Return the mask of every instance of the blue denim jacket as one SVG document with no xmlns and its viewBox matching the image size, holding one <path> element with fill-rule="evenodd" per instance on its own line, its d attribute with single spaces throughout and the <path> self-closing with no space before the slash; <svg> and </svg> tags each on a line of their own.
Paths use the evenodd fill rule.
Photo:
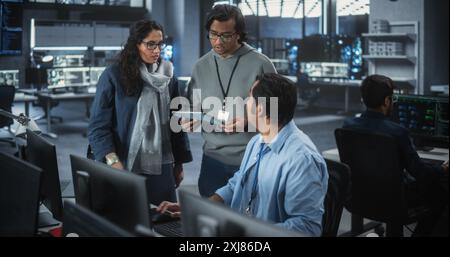
<svg viewBox="0 0 450 257">
<path fill-rule="evenodd" d="M 127 96 L 121 84 L 121 72 L 118 64 L 113 64 L 105 69 L 100 78 L 97 85 L 96 95 L 91 110 L 91 115 L 88 130 L 88 137 L 94 156 L 97 161 L 104 161 L 105 155 L 112 152 L 116 152 L 122 162 L 126 166 L 129 147 L 137 112 L 137 103 L 140 95 L 132 96 Z M 175 163 L 179 164 L 192 161 L 192 157 L 187 136 L 184 132 L 172 133 L 171 137 L 172 149 Z M 174 77 L 169 84 L 171 96 L 173 99 L 179 95 L 178 88 L 178 82 Z"/>
</svg>

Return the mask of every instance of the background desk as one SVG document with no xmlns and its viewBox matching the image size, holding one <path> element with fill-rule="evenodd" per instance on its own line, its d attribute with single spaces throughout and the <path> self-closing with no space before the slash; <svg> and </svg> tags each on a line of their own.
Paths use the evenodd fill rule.
<svg viewBox="0 0 450 257">
<path fill-rule="evenodd" d="M 344 113 L 348 113 L 349 109 L 349 94 L 350 88 L 359 88 L 362 82 L 362 80 L 356 80 L 340 79 L 318 78 L 309 78 L 309 85 L 319 87 L 343 87 L 345 91 L 344 96 L 344 107 L 343 111 Z M 289 79 L 295 83 L 297 83 L 297 77 L 295 76 L 289 76 L 285 75 L 283 76 Z"/>
<path fill-rule="evenodd" d="M 86 114 L 89 118 L 90 114 L 89 109 L 90 102 L 95 98 L 95 93 L 76 93 L 70 92 L 68 93 L 56 94 L 45 92 L 38 92 L 37 97 L 46 105 L 47 117 L 47 134 L 55 138 L 58 136 L 52 133 L 51 132 L 51 101 L 85 101 L 86 105 Z"/>
<path fill-rule="evenodd" d="M 359 88 L 361 84 L 362 80 L 330 80 L 318 79 L 310 78 L 309 82 L 311 86 L 312 85 L 319 87 L 344 87 L 345 91 L 344 96 L 344 113 L 348 113 L 349 109 L 349 94 L 350 88 Z"/>
</svg>

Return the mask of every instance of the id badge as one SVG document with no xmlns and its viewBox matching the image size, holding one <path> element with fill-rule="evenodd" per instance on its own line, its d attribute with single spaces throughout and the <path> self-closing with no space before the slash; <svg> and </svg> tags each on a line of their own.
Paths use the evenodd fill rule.
<svg viewBox="0 0 450 257">
<path fill-rule="evenodd" d="M 221 110 L 218 112 L 218 116 L 217 119 L 221 121 L 226 122 L 228 120 L 229 116 L 229 112 Z"/>
<path fill-rule="evenodd" d="M 252 216 L 251 210 L 249 205 L 245 210 L 245 215 L 250 216 Z"/>
</svg>

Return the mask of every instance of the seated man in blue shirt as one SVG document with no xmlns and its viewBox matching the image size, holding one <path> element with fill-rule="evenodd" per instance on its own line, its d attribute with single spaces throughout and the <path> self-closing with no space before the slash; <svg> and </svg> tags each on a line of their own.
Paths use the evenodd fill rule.
<svg viewBox="0 0 450 257">
<path fill-rule="evenodd" d="M 259 76 L 250 91 L 250 96 L 246 106 L 249 125 L 255 127 L 259 134 L 252 138 L 247 146 L 240 168 L 224 187 L 218 189 L 210 199 L 214 201 L 222 202 L 241 213 L 275 223 L 284 228 L 312 236 L 321 236 L 322 218 L 324 211 L 324 200 L 328 185 L 328 176 L 326 163 L 308 136 L 298 129 L 293 120 L 297 102 L 296 86 L 292 82 L 280 75 L 274 74 L 264 74 Z M 278 98 L 278 103 L 277 118 L 270 117 L 270 98 Z M 163 212 L 167 209 L 174 211 L 179 211 L 179 205 L 174 203 L 164 202 L 159 206 L 159 211 Z"/>
<path fill-rule="evenodd" d="M 435 166 L 425 163 L 421 160 L 414 147 L 411 140 L 407 129 L 394 122 L 389 119 L 392 113 L 393 107 L 393 99 L 394 83 L 390 78 L 379 75 L 371 75 L 364 80 L 360 88 L 363 101 L 368 109 L 360 117 L 346 120 L 344 124 L 344 128 L 362 129 L 390 135 L 396 138 L 399 148 L 400 163 L 407 172 L 404 178 L 408 200 L 409 204 L 426 204 L 432 209 L 434 214 L 430 216 L 427 220 L 421 221 L 415 229 L 414 235 L 426 235 L 432 230 L 434 221 L 436 221 L 445 205 L 448 204 L 448 162 L 440 166 Z M 425 203 L 421 202 L 424 198 Z"/>
</svg>

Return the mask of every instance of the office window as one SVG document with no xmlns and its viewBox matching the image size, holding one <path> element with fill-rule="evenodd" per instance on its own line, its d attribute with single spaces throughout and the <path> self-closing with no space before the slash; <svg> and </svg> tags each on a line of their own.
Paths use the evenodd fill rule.
<svg viewBox="0 0 450 257">
<path fill-rule="evenodd" d="M 322 16 L 322 0 L 255 0 L 244 0 L 239 2 L 238 6 L 241 10 L 244 16 L 252 15 L 257 16 L 279 17 L 286 18 L 295 18 L 299 19 L 305 16 L 308 18 L 316 18 Z M 214 4 L 221 3 L 225 3 L 230 1 L 219 1 Z M 305 3 L 305 9 L 304 11 L 303 5 Z M 303 15 L 303 10 L 305 13 Z"/>
</svg>

